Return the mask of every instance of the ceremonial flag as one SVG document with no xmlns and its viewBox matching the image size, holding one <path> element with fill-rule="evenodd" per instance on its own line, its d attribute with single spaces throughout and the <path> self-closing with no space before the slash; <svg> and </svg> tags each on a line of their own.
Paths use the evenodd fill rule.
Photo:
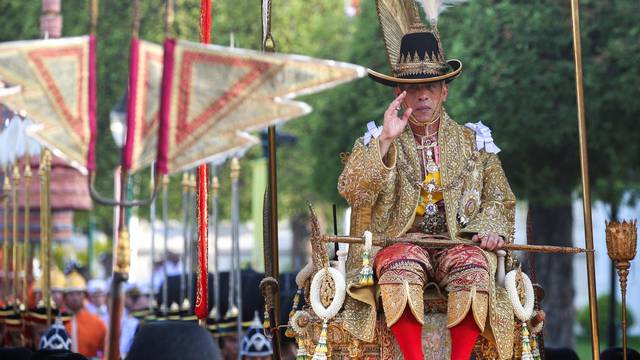
<svg viewBox="0 0 640 360">
<path fill-rule="evenodd" d="M 95 142 L 96 120 L 96 83 L 95 60 L 95 39 L 92 35 L 70 38 L 8 42 L 0 44 L 0 80 L 20 89 L 14 94 L 3 97 L 1 101 L 15 111 L 25 111 L 27 116 L 39 124 L 33 136 L 40 142 L 84 172 L 95 169 L 95 156 L 93 150 Z"/>
<path fill-rule="evenodd" d="M 259 129 L 309 113 L 312 109 L 307 104 L 291 100 L 296 96 L 317 92 L 362 76 L 366 73 L 364 68 L 355 65 L 297 55 L 276 54 L 172 39 L 165 40 L 158 150 L 158 170 L 162 173 L 173 173 L 211 161 L 216 157 L 246 148 L 257 142 L 256 138 L 246 135 L 246 131 Z"/>
</svg>

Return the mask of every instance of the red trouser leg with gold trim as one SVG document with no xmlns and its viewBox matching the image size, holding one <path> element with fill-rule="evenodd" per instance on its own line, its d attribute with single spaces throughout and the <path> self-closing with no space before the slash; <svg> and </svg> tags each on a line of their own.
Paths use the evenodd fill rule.
<svg viewBox="0 0 640 360">
<path fill-rule="evenodd" d="M 427 276 L 427 269 L 431 270 L 431 265 L 427 251 L 415 245 L 399 243 L 395 244 L 380 251 L 376 256 L 375 266 L 381 293 L 386 322 L 394 336 L 406 360 L 423 360 L 422 341 L 422 327 L 424 320 L 423 290 Z"/>
<path fill-rule="evenodd" d="M 468 360 L 478 337 L 484 329 L 488 310 L 489 273 L 487 261 L 482 250 L 478 247 L 463 245 L 435 252 L 433 257 L 436 267 L 435 274 L 440 286 L 445 288 L 449 294 L 448 299 L 447 324 L 450 330 L 451 338 L 451 360 Z"/>
</svg>

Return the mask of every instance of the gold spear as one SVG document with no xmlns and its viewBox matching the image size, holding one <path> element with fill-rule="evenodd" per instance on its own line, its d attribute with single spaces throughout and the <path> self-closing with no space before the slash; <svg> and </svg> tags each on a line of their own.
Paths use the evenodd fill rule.
<svg viewBox="0 0 640 360">
<path fill-rule="evenodd" d="M 13 178 L 12 197 L 13 216 L 12 227 L 12 258 L 13 280 L 12 290 L 14 311 L 18 312 L 18 286 L 19 282 L 18 275 L 18 207 L 18 195 L 17 191 L 20 181 L 20 176 L 19 167 L 16 160 L 14 164 L 12 178 Z"/>
<path fill-rule="evenodd" d="M 9 171 L 7 166 L 4 178 L 4 184 L 3 188 L 4 194 L 3 200 L 4 212 L 4 225 L 3 248 L 3 262 L 2 266 L 3 276 L 3 300 L 6 306 L 8 304 L 8 300 L 9 284 L 8 278 L 9 266 L 9 225 L 9 192 L 11 189 L 9 178 Z"/>
<path fill-rule="evenodd" d="M 43 272 L 42 279 L 42 289 L 43 297 L 46 309 L 47 319 L 47 326 L 50 326 L 52 321 L 52 313 L 50 288 L 51 284 L 50 274 L 50 259 L 51 255 L 50 234 L 50 182 L 51 160 L 51 154 L 48 149 L 44 149 L 41 155 L 39 170 L 40 180 L 40 229 L 41 251 L 41 260 Z"/>
<path fill-rule="evenodd" d="M 22 300 L 25 305 L 27 305 L 28 288 L 28 274 L 30 266 L 30 199 L 30 184 L 32 176 L 31 167 L 31 158 L 27 154 L 24 172 L 24 189 L 25 193 L 24 200 L 24 220 L 23 243 L 23 264 L 24 274 L 22 284 Z"/>
</svg>

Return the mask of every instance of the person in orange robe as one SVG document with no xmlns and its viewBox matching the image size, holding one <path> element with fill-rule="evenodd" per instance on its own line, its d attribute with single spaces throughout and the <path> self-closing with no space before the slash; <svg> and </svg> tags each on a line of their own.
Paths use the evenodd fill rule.
<svg viewBox="0 0 640 360">
<path fill-rule="evenodd" d="M 100 358 L 104 355 L 105 343 L 107 332 L 107 328 L 104 322 L 100 318 L 89 311 L 84 306 L 87 293 L 86 281 L 78 272 L 74 270 L 67 276 L 64 297 L 66 306 L 72 312 L 72 320 L 66 324 L 66 329 L 72 340 L 72 351 L 83 355 L 90 358 Z"/>
</svg>

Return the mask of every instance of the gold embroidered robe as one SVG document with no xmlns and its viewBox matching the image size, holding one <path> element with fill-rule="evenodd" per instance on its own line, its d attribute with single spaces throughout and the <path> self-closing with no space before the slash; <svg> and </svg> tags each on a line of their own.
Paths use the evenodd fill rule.
<svg viewBox="0 0 640 360">
<path fill-rule="evenodd" d="M 441 163 L 440 167 L 447 224 L 450 237 L 468 239 L 475 233 L 495 232 L 510 243 L 514 237 L 515 200 L 497 155 L 476 150 L 475 132 L 456 123 L 443 111 L 439 134 Z M 406 233 L 412 226 L 420 196 L 421 171 L 415 141 L 409 126 L 392 144 L 386 156 L 386 166 L 380 156 L 378 139 L 373 139 L 365 146 L 362 138 L 357 140 L 338 182 L 338 190 L 352 207 L 351 236 L 361 236 L 365 230 L 369 230 L 375 235 L 398 237 Z M 347 296 L 343 313 L 345 327 L 354 337 L 367 342 L 374 341 L 376 311 L 375 287 L 363 287 L 358 284 L 358 274 L 361 268 L 362 246 L 351 245 L 347 265 Z M 489 326 L 484 327 L 484 336 L 497 339 L 498 350 L 503 358 L 509 357 L 512 348 L 513 326 L 513 311 L 504 290 L 495 288 L 496 257 L 493 253 L 485 252 L 490 269 Z M 470 309 L 475 309 L 475 290 L 467 296 L 448 300 L 460 302 L 457 307 L 463 310 L 465 315 Z"/>
</svg>

